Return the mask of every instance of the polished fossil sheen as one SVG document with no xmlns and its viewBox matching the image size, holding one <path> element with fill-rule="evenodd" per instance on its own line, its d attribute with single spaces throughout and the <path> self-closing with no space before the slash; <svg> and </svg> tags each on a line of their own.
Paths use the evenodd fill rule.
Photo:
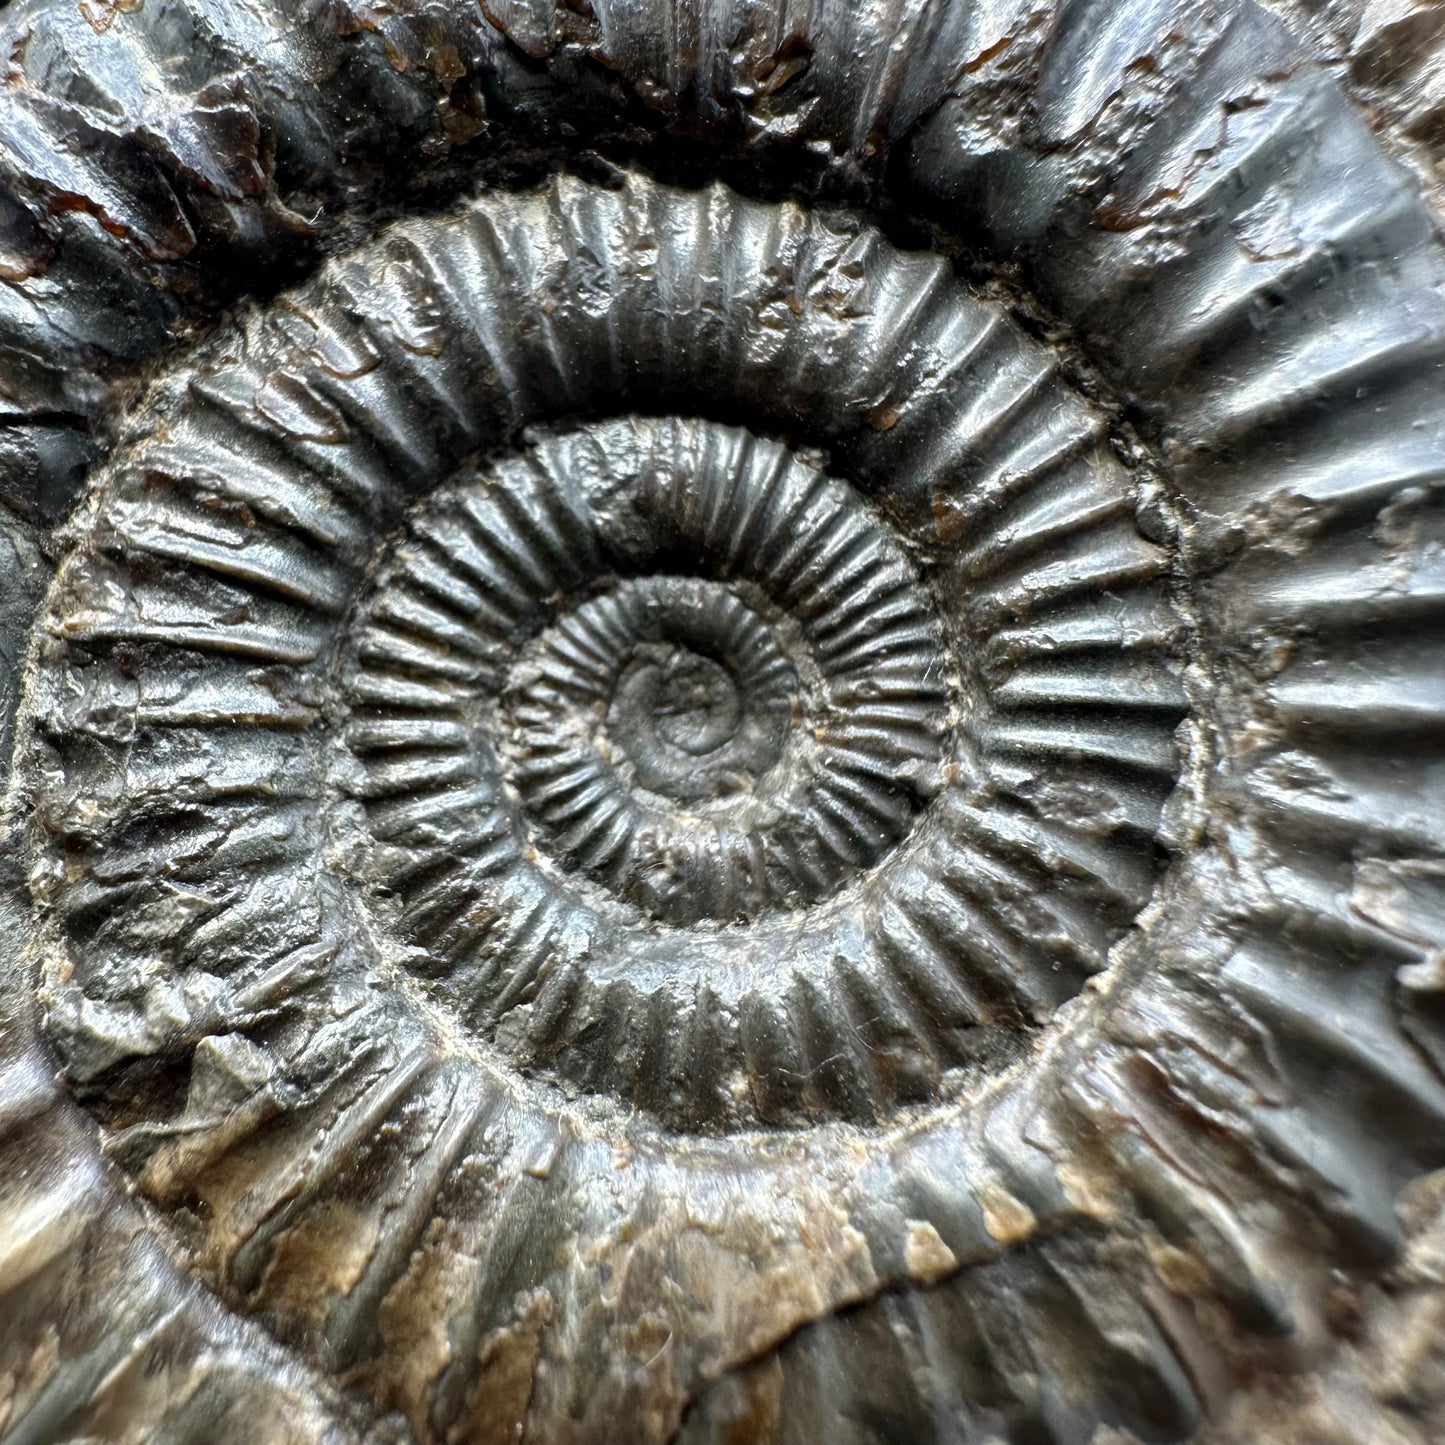
<svg viewBox="0 0 1445 1445">
<path fill-rule="evenodd" d="M 7 770 L 0 1018 L 0 1441 L 1075 1445 L 1168 1441 L 1420 1445 L 1445 1437 L 1445 724 L 1442 653 L 1445 268 L 1438 228 L 1438 8 L 1205 0 L 669 0 L 294 6 L 226 0 L 15 0 L 1 10 L 0 171 L 0 740 Z"/>
</svg>

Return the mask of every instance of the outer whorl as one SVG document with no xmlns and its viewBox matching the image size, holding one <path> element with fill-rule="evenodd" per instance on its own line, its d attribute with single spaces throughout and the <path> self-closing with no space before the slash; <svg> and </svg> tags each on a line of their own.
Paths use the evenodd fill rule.
<svg viewBox="0 0 1445 1445">
<path fill-rule="evenodd" d="M 1428 1361 L 1443 1129 L 1440 450 L 1445 261 L 1422 194 L 1304 42 L 1251 3 L 623 5 L 317 9 L 299 18 L 212 0 L 69 8 L 37 0 L 0 16 L 13 69 L 0 95 L 0 449 L 10 785 L 0 1063 L 0 1439 L 20 1440 L 1007 1442 L 1431 1440 L 1443 1423 Z M 1353 82 L 1377 94 L 1391 28 L 1362 26 Z M 1399 97 L 1384 108 L 1395 146 L 1431 133 Z"/>
</svg>

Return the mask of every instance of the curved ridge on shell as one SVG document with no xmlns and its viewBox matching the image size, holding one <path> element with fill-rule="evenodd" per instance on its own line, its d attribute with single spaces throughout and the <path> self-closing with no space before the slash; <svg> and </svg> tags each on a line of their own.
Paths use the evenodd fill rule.
<svg viewBox="0 0 1445 1445">
<path fill-rule="evenodd" d="M 519 422 L 623 406 L 645 384 L 727 408 L 782 397 L 785 421 L 830 449 L 891 522 L 841 486 L 745 434 L 636 420 L 565 434 L 421 516 L 360 618 L 355 696 L 365 724 L 431 719 L 420 745 L 382 731 L 358 783 L 405 884 L 402 929 L 464 1019 L 521 1032 L 520 1056 L 545 1060 L 587 1037 L 570 1082 L 592 1091 L 599 1075 L 684 1127 L 835 1112 L 873 1119 L 1048 1016 L 1093 971 L 1153 887 L 1158 814 L 1176 773 L 1173 732 L 1186 704 L 1175 670 L 1183 622 L 1167 603 L 1168 553 L 1137 530 L 1138 486 L 1046 359 L 991 308 L 942 283 L 936 262 L 891 251 L 876 235 L 727 194 L 671 192 L 634 178 L 622 193 L 566 182 L 429 227 L 403 225 L 370 262 L 350 256 L 244 332 L 244 359 L 186 381 L 162 438 L 125 459 L 88 525 L 99 544 L 69 564 L 51 631 L 64 639 L 42 726 L 53 748 L 121 729 L 132 768 L 176 728 L 252 759 L 251 726 L 306 731 L 328 689 L 324 660 L 361 583 L 355 537 Z M 590 579 L 692 567 L 756 587 L 795 626 L 820 709 L 804 720 L 799 794 L 758 837 L 786 853 L 775 923 L 676 940 L 587 902 L 521 862 L 529 844 L 510 822 L 501 734 L 480 745 L 464 709 L 504 694 L 524 640 Z M 1103 600 L 1165 609 L 1159 629 L 1114 649 L 1106 636 L 1056 660 L 1050 623 Z M 315 478 L 307 511 L 259 512 L 257 479 L 283 455 Z M 1002 619 L 1016 619 L 993 687 L 947 692 Z M 116 856 L 87 790 L 97 759 L 56 777 L 94 845 Z M 903 849 L 843 907 L 791 915 L 897 844 Z M 318 822 L 286 825 L 275 866 L 317 869 Z M 266 794 L 236 778 L 227 802 L 263 830 Z M 943 750 L 945 707 L 968 712 L 969 759 Z M 947 764 L 958 783 L 911 829 L 909 794 L 937 792 Z M 782 946 L 799 958 L 799 994 L 767 963 Z M 1068 442 L 1023 468 L 1040 423 Z M 638 329 L 676 321 L 703 332 L 661 343 Z M 706 1050 L 677 1053 L 689 1017 L 711 1036 Z M 831 977 L 836 957 L 862 992 L 851 1009 Z M 1040 512 L 1068 562 L 1038 556 Z M 84 1016 L 84 967 L 59 1016 Z M 645 355 L 670 356 L 666 377 L 638 375 Z M 885 793 L 839 790 L 845 777 L 887 782 Z M 994 498 L 994 511 L 969 516 L 975 490 Z M 859 854 L 869 815 L 885 830 Z M 103 927 L 125 936 L 115 897 Z M 185 968 L 157 987 L 191 987 Z M 126 1007 L 111 1001 L 108 1038 Z M 934 609 L 955 637 L 946 651 Z M 142 1024 L 139 1052 L 159 1047 Z"/>
</svg>

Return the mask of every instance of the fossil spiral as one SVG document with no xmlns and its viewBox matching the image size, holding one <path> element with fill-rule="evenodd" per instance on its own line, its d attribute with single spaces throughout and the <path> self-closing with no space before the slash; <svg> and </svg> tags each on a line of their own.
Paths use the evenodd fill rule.
<svg viewBox="0 0 1445 1445">
<path fill-rule="evenodd" d="M 1445 260 L 1422 188 L 1296 31 L 1248 0 L 643 4 L 248 7 L 222 0 L 62 5 L 32 0 L 0 13 L 12 74 L 0 93 L 0 485 L 9 788 L 0 1052 L 0 1439 L 499 1442 L 1426 1440 L 1445 1414 L 1431 1371 L 1445 1102 L 1440 624 Z"/>
</svg>

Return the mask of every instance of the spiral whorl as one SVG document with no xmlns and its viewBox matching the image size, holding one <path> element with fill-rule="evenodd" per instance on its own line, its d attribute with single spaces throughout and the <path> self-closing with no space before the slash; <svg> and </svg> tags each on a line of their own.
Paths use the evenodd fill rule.
<svg viewBox="0 0 1445 1445">
<path fill-rule="evenodd" d="M 781 448 L 703 424 L 631 421 L 544 443 L 528 463 L 505 466 L 480 486 L 429 500 L 364 608 L 357 687 L 366 704 L 358 734 L 385 741 L 375 764 L 384 774 L 413 726 L 415 739 L 459 710 L 488 711 L 489 730 L 474 763 L 488 817 L 516 795 L 528 820 L 546 831 L 555 862 L 596 877 L 619 897 L 664 923 L 731 922 L 820 900 L 899 839 L 942 768 L 946 666 L 940 633 L 902 549 L 856 494 L 792 460 Z M 437 688 L 458 684 L 447 708 L 420 717 L 405 688 L 429 668 Z M 386 707 L 389 678 L 407 679 Z"/>
</svg>

